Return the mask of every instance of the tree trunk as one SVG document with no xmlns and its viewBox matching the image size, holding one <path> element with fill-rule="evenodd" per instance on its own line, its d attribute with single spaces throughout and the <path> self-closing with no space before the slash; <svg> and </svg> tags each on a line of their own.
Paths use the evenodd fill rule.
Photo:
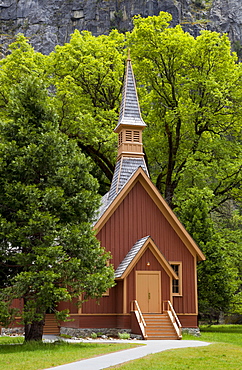
<svg viewBox="0 0 242 370">
<path fill-rule="evenodd" d="M 44 326 L 44 320 L 40 320 L 42 321 L 35 321 L 30 324 L 25 324 L 25 341 L 42 341 L 43 332 Z"/>
</svg>

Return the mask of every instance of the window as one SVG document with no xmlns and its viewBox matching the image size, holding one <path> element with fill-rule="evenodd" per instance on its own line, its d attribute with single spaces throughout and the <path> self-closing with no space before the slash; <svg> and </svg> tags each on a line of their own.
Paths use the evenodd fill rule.
<svg viewBox="0 0 242 370">
<path fill-rule="evenodd" d="M 170 264 L 176 274 L 177 274 L 178 278 L 179 279 L 173 279 L 172 282 L 172 294 L 176 296 L 181 296 L 182 294 L 182 263 L 180 262 L 170 262 Z"/>
<path fill-rule="evenodd" d="M 126 141 L 132 141 L 132 131 L 130 130 L 126 130 Z"/>
<path fill-rule="evenodd" d="M 130 130 L 126 130 L 125 135 L 126 142 L 127 141 L 140 142 L 141 138 L 140 131 L 134 130 L 135 131 Z"/>
<path fill-rule="evenodd" d="M 123 134 L 122 130 L 119 134 L 118 138 L 119 142 L 119 145 L 121 145 L 123 141 Z"/>
<path fill-rule="evenodd" d="M 133 134 L 133 141 L 136 142 L 140 142 L 140 132 L 138 131 L 134 131 Z"/>
</svg>

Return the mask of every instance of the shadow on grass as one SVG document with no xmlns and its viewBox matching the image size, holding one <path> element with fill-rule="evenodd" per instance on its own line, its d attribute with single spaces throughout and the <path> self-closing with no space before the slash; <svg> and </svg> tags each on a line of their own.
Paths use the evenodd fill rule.
<svg viewBox="0 0 242 370">
<path fill-rule="evenodd" d="M 51 343 L 37 342 L 18 343 L 10 344 L 4 344 L 0 345 L 0 350 L 1 354 L 20 353 L 24 352 L 41 351 L 48 351 L 49 352 L 58 350 L 61 351 L 65 349 L 75 347 L 75 348 L 79 347 L 82 350 L 87 349 L 107 347 L 107 344 L 97 343 L 70 343 L 63 341 L 56 341 Z M 112 345 L 115 347 L 113 343 Z"/>
<path fill-rule="evenodd" d="M 203 325 L 205 326 L 200 326 L 201 333 L 219 333 L 238 334 L 242 334 L 242 325 L 206 325 L 208 326 Z"/>
</svg>

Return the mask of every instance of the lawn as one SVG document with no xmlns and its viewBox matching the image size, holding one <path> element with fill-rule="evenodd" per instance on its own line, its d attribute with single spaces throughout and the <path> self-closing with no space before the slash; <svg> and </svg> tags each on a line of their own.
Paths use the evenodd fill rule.
<svg viewBox="0 0 242 370">
<path fill-rule="evenodd" d="M 205 347 L 171 350 L 148 356 L 139 360 L 133 361 L 124 365 L 113 367 L 109 369 L 130 370 L 181 370 L 185 369 L 196 370 L 242 370 L 242 325 L 228 325 L 224 326 L 216 326 L 206 327 L 204 325 L 201 329 L 201 337 L 197 338 L 185 334 L 183 339 L 193 339 L 205 341 L 212 343 L 211 345 Z"/>
<path fill-rule="evenodd" d="M 148 356 L 110 369 L 128 370 L 181 370 L 185 369 L 196 370 L 242 370 L 242 325 L 201 327 L 201 337 L 197 338 L 192 336 L 184 335 L 184 339 L 192 339 L 206 341 L 212 343 L 211 345 L 204 347 L 171 350 Z M 43 369 L 87 358 L 128 348 L 135 345 L 120 344 L 88 343 L 77 343 L 73 344 L 64 342 L 50 343 L 35 343 L 21 344 L 24 338 L 14 338 L 0 337 L 0 370 L 32 370 Z"/>
<path fill-rule="evenodd" d="M 118 351 L 137 346 L 134 344 L 117 344 L 113 343 L 109 344 L 99 343 L 68 343 L 63 341 L 52 343 L 32 343 L 20 344 L 24 339 L 0 337 L 0 370 L 31 370 L 44 369 L 80 360 L 84 358 L 88 358 L 107 353 Z"/>
</svg>

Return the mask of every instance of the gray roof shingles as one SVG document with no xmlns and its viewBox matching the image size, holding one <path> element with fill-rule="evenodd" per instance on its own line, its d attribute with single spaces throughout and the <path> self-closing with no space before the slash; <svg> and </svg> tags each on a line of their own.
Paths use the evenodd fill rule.
<svg viewBox="0 0 242 370">
<path fill-rule="evenodd" d="M 111 204 L 129 180 L 134 174 L 140 166 L 149 177 L 148 170 L 144 158 L 126 158 L 121 158 L 117 163 L 115 169 L 114 174 L 109 192 L 104 195 L 102 199 L 102 203 L 98 211 L 97 220 L 101 217 Z"/>
<path fill-rule="evenodd" d="M 126 270 L 135 257 L 142 248 L 143 246 L 150 236 L 146 236 L 137 241 L 127 254 L 116 270 L 115 273 L 115 278 L 120 278 Z"/>
<path fill-rule="evenodd" d="M 118 124 L 116 128 L 120 125 L 129 125 L 146 126 L 146 125 L 141 116 L 138 98 L 137 93 L 135 80 L 132 69 L 131 61 L 129 59 L 127 62 L 127 66 L 125 80 L 123 88 L 122 99 Z"/>
</svg>

